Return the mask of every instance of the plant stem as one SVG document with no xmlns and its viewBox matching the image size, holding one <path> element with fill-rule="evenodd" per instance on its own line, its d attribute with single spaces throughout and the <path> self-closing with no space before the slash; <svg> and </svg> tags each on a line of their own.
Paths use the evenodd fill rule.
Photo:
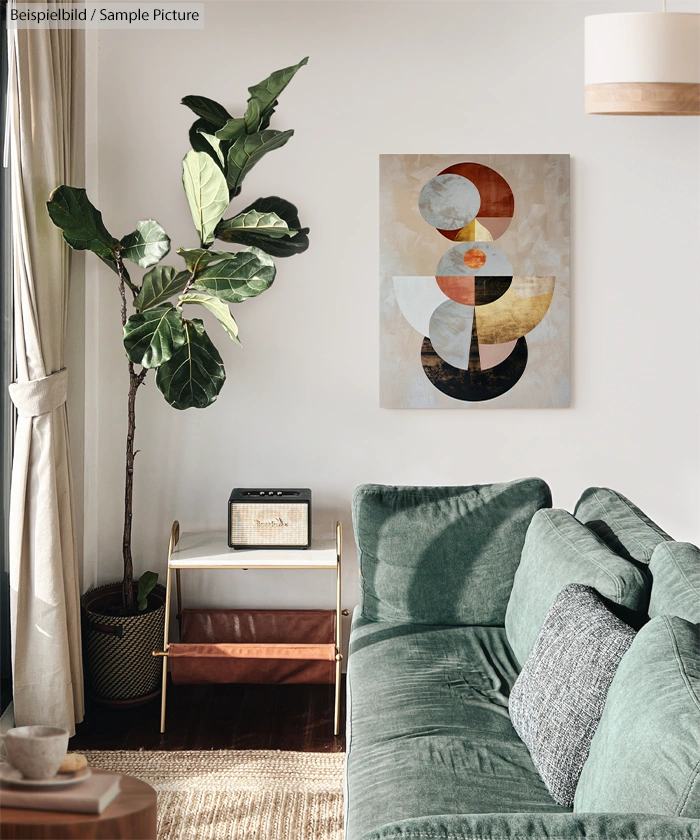
<svg viewBox="0 0 700 840">
<path fill-rule="evenodd" d="M 203 255 L 201 255 L 195 262 L 193 266 L 185 287 L 182 294 L 186 294 L 189 290 L 195 281 L 198 267 Z"/>
<path fill-rule="evenodd" d="M 190 276 L 182 293 L 180 294 L 186 294 L 190 289 L 196 278 L 195 275 L 194 271 L 193 271 Z"/>
<path fill-rule="evenodd" d="M 124 609 L 127 615 L 132 614 L 135 608 L 133 580 L 133 568 L 131 542 L 132 538 L 133 490 L 134 458 L 135 459 L 134 445 L 136 424 L 135 419 L 135 407 L 137 391 L 144 379 L 146 374 L 145 368 L 139 374 L 135 374 L 133 362 L 129 361 L 128 422 L 126 448 L 126 466 L 124 511 L 123 552 L 124 575 L 122 585 L 122 589 Z"/>
<path fill-rule="evenodd" d="M 119 289 L 121 300 L 121 317 L 122 327 L 125 327 L 127 319 L 127 308 L 125 288 L 125 280 L 123 264 L 119 256 L 116 261 L 119 275 Z"/>
<path fill-rule="evenodd" d="M 136 427 L 135 416 L 135 407 L 137 391 L 144 380 L 147 372 L 145 368 L 136 375 L 133 364 L 130 360 L 128 364 L 129 378 L 127 438 L 126 445 L 126 462 L 123 542 L 122 546 L 123 562 L 122 600 L 125 616 L 135 613 L 135 605 L 133 581 L 133 568 L 131 542 L 132 538 L 133 497 L 134 449 L 135 431 Z M 127 315 L 124 268 L 121 258 L 118 254 L 116 260 L 119 277 L 119 288 L 121 300 L 121 308 L 122 326 L 126 325 Z"/>
</svg>

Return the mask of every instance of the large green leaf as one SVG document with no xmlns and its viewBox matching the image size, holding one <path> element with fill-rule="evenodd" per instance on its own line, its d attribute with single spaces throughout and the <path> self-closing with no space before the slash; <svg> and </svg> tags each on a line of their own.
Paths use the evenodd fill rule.
<svg viewBox="0 0 700 840">
<path fill-rule="evenodd" d="M 212 312 L 232 340 L 240 346 L 241 343 L 238 336 L 238 327 L 230 311 L 228 304 L 217 297 L 201 292 L 194 292 L 190 291 L 180 296 L 180 304 L 199 304 Z"/>
<path fill-rule="evenodd" d="M 137 222 L 135 231 L 122 238 L 121 243 L 122 247 L 121 256 L 135 263 L 143 268 L 147 268 L 159 262 L 170 251 L 170 240 L 163 228 L 154 220 L 145 220 Z"/>
<path fill-rule="evenodd" d="M 256 97 L 251 97 L 248 102 L 247 109 L 244 118 L 245 132 L 251 134 L 257 132 L 259 128 L 261 120 L 261 114 L 262 108 L 261 101 Z"/>
<path fill-rule="evenodd" d="M 108 232 L 102 220 L 102 214 L 91 204 L 84 189 L 62 185 L 53 191 L 47 204 L 49 215 L 54 224 L 62 230 L 65 241 L 75 250 L 90 250 L 106 261 L 110 260 L 119 244 Z"/>
<path fill-rule="evenodd" d="M 226 124 L 220 129 L 216 131 L 215 136 L 219 143 L 221 155 L 223 159 L 221 166 L 225 176 L 227 174 L 228 156 L 228 152 L 235 141 L 241 136 L 246 133 L 246 120 L 242 118 L 229 119 Z M 229 189 L 229 200 L 233 199 L 240 191 L 240 186 L 238 189 Z"/>
<path fill-rule="evenodd" d="M 203 119 L 197 119 L 190 128 L 189 135 L 190 145 L 194 151 L 205 152 L 214 158 L 214 154 L 211 146 L 202 135 L 202 133 L 215 134 L 217 130 L 216 126 Z"/>
<path fill-rule="evenodd" d="M 230 258 L 236 255 L 231 252 L 216 251 L 205 249 L 187 249 L 179 248 L 178 255 L 182 256 L 186 263 L 187 269 L 190 273 L 196 275 L 200 272 L 210 263 L 217 260 Z"/>
<path fill-rule="evenodd" d="M 244 118 L 231 118 L 226 123 L 226 124 L 215 132 L 217 138 L 223 142 L 228 141 L 233 142 L 246 131 L 246 122 Z"/>
<path fill-rule="evenodd" d="M 199 319 L 184 320 L 185 343 L 173 355 L 170 360 L 159 367 L 156 376 L 156 384 L 168 403 L 175 408 L 182 410 L 193 407 L 198 408 L 205 408 L 216 400 L 226 378 L 223 362 L 218 352 L 206 333 L 203 322 Z"/>
<path fill-rule="evenodd" d="M 298 64 L 274 72 L 266 79 L 248 89 L 250 94 L 249 103 L 252 98 L 256 98 L 260 101 L 261 113 L 261 122 L 260 129 L 266 129 L 276 105 L 278 96 L 282 93 L 299 69 L 308 63 L 308 57 L 304 57 Z"/>
<path fill-rule="evenodd" d="M 259 295 L 271 286 L 274 280 L 276 271 L 273 261 L 268 255 L 256 248 L 248 248 L 224 260 L 208 265 L 193 284 L 192 288 L 210 293 L 228 302 L 241 302 L 247 298 Z"/>
<path fill-rule="evenodd" d="M 273 196 L 258 199 L 242 211 L 239 217 L 244 216 L 253 211 L 263 214 L 275 214 L 286 223 L 290 231 L 294 231 L 296 235 L 292 238 L 286 237 L 274 239 L 249 229 L 235 228 L 229 224 L 234 220 L 222 220 L 216 228 L 215 235 L 220 240 L 259 248 L 272 256 L 287 257 L 305 251 L 309 245 L 308 234 L 310 228 L 302 228 L 295 205 L 281 198 Z"/>
<path fill-rule="evenodd" d="M 145 571 L 138 580 L 137 595 L 138 610 L 142 612 L 145 611 L 148 605 L 148 596 L 157 584 L 158 577 L 158 573 L 150 571 Z"/>
<path fill-rule="evenodd" d="M 229 187 L 234 190 L 239 188 L 245 176 L 256 163 L 267 153 L 284 145 L 294 133 L 293 129 L 282 132 L 274 130 L 267 130 L 253 134 L 240 136 L 229 149 L 227 159 L 228 164 L 226 179 Z"/>
<path fill-rule="evenodd" d="M 177 349 L 185 343 L 186 337 L 180 312 L 170 302 L 130 316 L 124 328 L 124 345 L 127 356 L 131 361 L 146 368 L 156 368 L 171 358 Z"/>
<path fill-rule="evenodd" d="M 156 266 L 143 276 L 141 289 L 134 301 L 134 307 L 141 311 L 150 309 L 157 305 L 161 304 L 174 295 L 183 291 L 189 278 L 189 273 L 185 271 L 179 272 L 171 266 Z"/>
<path fill-rule="evenodd" d="M 293 237 L 297 234 L 297 230 L 291 230 L 286 221 L 274 212 L 262 213 L 255 209 L 251 209 L 230 219 L 221 221 L 216 230 L 216 235 L 220 236 L 221 232 L 230 231 L 243 234 L 252 232 L 264 237 L 276 239 L 284 237 Z"/>
<path fill-rule="evenodd" d="M 217 102 L 206 97 L 193 95 L 183 97 L 181 104 L 185 105 L 191 109 L 195 114 L 217 128 L 221 128 L 231 117 L 227 110 Z"/>
<path fill-rule="evenodd" d="M 230 202 L 226 180 L 221 170 L 208 154 L 201 152 L 189 151 L 183 160 L 183 184 L 195 226 L 199 234 L 201 243 L 205 245 L 213 241 L 215 228 Z"/>
<path fill-rule="evenodd" d="M 202 131 L 199 136 L 203 137 L 213 151 L 216 156 L 215 160 L 223 171 L 225 164 L 225 158 L 223 153 L 221 140 L 214 135 Z"/>
</svg>

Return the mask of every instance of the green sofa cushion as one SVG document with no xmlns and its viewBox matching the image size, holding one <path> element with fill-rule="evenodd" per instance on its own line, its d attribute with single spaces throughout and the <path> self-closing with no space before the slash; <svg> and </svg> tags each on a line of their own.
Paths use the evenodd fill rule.
<svg viewBox="0 0 700 840">
<path fill-rule="evenodd" d="M 567 584 L 576 583 L 594 588 L 606 599 L 632 611 L 645 611 L 648 603 L 648 578 L 634 565 L 611 551 L 594 533 L 564 510 L 540 510 L 534 515 L 528 531 L 507 608 L 505 623 L 508 640 L 519 662 L 524 664 L 534 645 L 545 618 L 557 595 Z"/>
<path fill-rule="evenodd" d="M 665 542 L 658 545 L 653 553 L 650 565 L 651 574 L 653 578 L 649 608 L 649 617 L 661 615 L 675 615 L 694 623 L 700 623 L 700 549 L 689 543 Z"/>
<path fill-rule="evenodd" d="M 465 487 L 403 487 L 364 485 L 356 489 L 353 500 L 353 519 L 361 573 L 361 611 L 365 617 L 376 620 L 445 625 L 502 625 L 513 579 L 529 523 L 536 510 L 551 506 L 551 492 L 543 480 L 532 478 L 508 483 Z"/>
<path fill-rule="evenodd" d="M 565 810 L 554 803 L 534 767 L 524 744 L 519 740 L 508 718 L 507 699 L 518 668 L 502 628 L 416 625 L 368 621 L 359 616 L 353 620 L 347 678 L 346 840 L 358 840 L 368 831 L 395 820 L 434 814 L 505 811 L 561 812 Z"/>
<path fill-rule="evenodd" d="M 658 544 L 672 539 L 641 510 L 621 494 L 606 488 L 591 487 L 584 491 L 575 508 L 574 516 L 598 535 L 614 552 L 627 559 L 645 564 L 649 564 L 653 551 Z"/>
<path fill-rule="evenodd" d="M 584 766 L 574 800 L 574 812 L 646 812 L 677 817 L 700 818 L 700 627 L 677 617 L 658 616 L 643 627 L 622 660 L 611 687 L 600 724 L 591 744 L 589 756 Z"/>
</svg>

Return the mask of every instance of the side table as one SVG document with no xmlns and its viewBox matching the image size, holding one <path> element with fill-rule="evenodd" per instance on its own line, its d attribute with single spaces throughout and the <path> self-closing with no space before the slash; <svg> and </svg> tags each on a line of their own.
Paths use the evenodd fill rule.
<svg viewBox="0 0 700 840">
<path fill-rule="evenodd" d="M 121 792 L 101 815 L 11 808 L 3 808 L 0 801 L 0 836 L 5 840 L 93 840 L 97 838 L 109 838 L 123 840 L 157 840 L 157 793 L 149 784 L 129 776 L 121 776 Z M 92 773 L 99 774 L 105 772 L 93 768 Z"/>
<path fill-rule="evenodd" d="M 313 537 L 310 548 L 302 550 L 289 548 L 230 549 L 225 531 L 180 534 L 179 522 L 175 521 L 171 529 L 166 584 L 165 620 L 163 649 L 152 654 L 163 658 L 161 720 L 160 731 L 165 733 L 168 658 L 185 649 L 191 649 L 196 657 L 202 653 L 202 648 L 228 647 L 236 650 L 226 650 L 226 656 L 273 658 L 287 651 L 290 656 L 313 660 L 325 660 L 335 665 L 334 735 L 340 732 L 341 666 L 342 660 L 342 616 L 348 614 L 341 607 L 342 555 L 342 525 L 337 521 L 335 539 L 321 540 Z M 181 573 L 183 569 L 213 570 L 249 570 L 311 569 L 335 571 L 336 595 L 335 624 L 335 639 L 329 638 L 329 644 L 306 644 L 278 642 L 274 644 L 198 645 L 177 644 L 170 651 L 169 628 L 171 609 L 173 572 L 175 572 L 178 618 L 182 613 Z"/>
</svg>

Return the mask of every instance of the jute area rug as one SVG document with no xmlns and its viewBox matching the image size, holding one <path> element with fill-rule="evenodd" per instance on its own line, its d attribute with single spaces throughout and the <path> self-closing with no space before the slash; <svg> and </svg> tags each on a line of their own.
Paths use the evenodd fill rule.
<svg viewBox="0 0 700 840">
<path fill-rule="evenodd" d="M 85 753 L 90 766 L 136 777 L 147 782 L 158 791 L 158 840 L 342 840 L 343 799 L 342 784 L 344 754 L 267 751 L 89 751 Z"/>
</svg>

